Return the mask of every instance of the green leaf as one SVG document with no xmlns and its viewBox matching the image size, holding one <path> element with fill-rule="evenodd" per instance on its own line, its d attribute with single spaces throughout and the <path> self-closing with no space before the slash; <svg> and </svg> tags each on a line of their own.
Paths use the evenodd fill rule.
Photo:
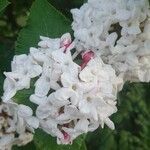
<svg viewBox="0 0 150 150">
<path fill-rule="evenodd" d="M 14 54 L 13 48 L 13 44 L 12 41 L 10 41 L 6 39 L 3 40 L 5 40 L 5 44 L 4 42 L 0 42 L 0 72 L 9 71 L 10 69 L 10 63 Z"/>
<path fill-rule="evenodd" d="M 78 8 L 82 5 L 84 5 L 82 4 L 86 1 L 84 0 L 68 0 L 70 1 L 66 0 L 49 0 L 51 4 L 55 7 L 60 11 L 71 20 L 72 20 L 72 15 L 70 11 L 70 10 L 74 8 Z"/>
<path fill-rule="evenodd" d="M 14 150 L 36 150 L 36 148 L 33 142 L 30 143 L 24 146 L 18 147 L 19 146 L 15 146 L 11 149 Z"/>
<path fill-rule="evenodd" d="M 10 2 L 9 2 L 6 0 L 0 0 L 0 12 L 6 8 Z"/>
<path fill-rule="evenodd" d="M 0 42 L 0 97 L 2 96 L 3 90 L 3 85 L 4 77 L 3 72 L 5 71 L 9 71 L 10 69 L 10 63 L 12 59 L 13 55 L 13 51 L 12 49 L 13 45 L 12 42 L 6 39 L 3 40 L 6 42 Z"/>
<path fill-rule="evenodd" d="M 2 96 L 3 90 L 3 84 L 4 76 L 3 78 L 1 71 L 0 73 L 0 98 Z M 0 99 L 0 101 L 1 101 L 1 100 Z"/>
<path fill-rule="evenodd" d="M 47 134 L 41 130 L 37 130 L 34 136 L 34 142 L 37 148 L 37 150 L 86 150 L 85 147 L 86 146 L 81 144 L 83 143 L 85 136 L 83 135 L 81 136 L 74 141 L 72 145 L 58 145 L 56 142 L 56 138 L 54 138 Z"/>
<path fill-rule="evenodd" d="M 87 143 L 83 142 L 81 147 L 80 150 L 87 150 L 86 144 Z"/>
<path fill-rule="evenodd" d="M 18 40 L 16 46 L 16 52 L 17 54 L 26 53 L 29 51 L 29 47 L 37 46 L 37 44 L 39 40 L 39 36 L 47 36 L 53 38 L 61 36 L 63 33 L 67 32 L 71 32 L 71 22 L 64 16 L 58 11 L 46 0 L 36 0 L 33 4 L 31 8 L 30 15 L 27 24 L 28 25 L 24 28 L 23 28 L 19 35 Z"/>
</svg>

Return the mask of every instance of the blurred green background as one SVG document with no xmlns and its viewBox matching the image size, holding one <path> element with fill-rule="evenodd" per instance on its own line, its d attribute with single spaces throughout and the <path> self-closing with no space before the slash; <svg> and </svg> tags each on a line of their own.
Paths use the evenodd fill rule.
<svg viewBox="0 0 150 150">
<path fill-rule="evenodd" d="M 116 129 L 113 131 L 105 127 L 104 129 L 98 128 L 95 132 L 87 134 L 86 139 L 86 144 L 87 150 L 150 150 L 150 84 L 140 83 L 126 83 L 123 90 L 118 94 L 118 112 L 113 115 L 111 119 L 115 122 Z M 2 93 L 2 85 L 4 77 L 3 75 L 3 71 L 10 71 L 10 63 L 14 54 L 15 42 L 17 39 L 19 31 L 26 25 L 28 17 L 30 13 L 30 8 L 34 0 L 10 0 L 10 4 L 0 13 L 0 96 Z M 64 14 L 68 19 L 72 20 L 71 14 L 69 9 L 79 7 L 83 4 L 85 0 L 48 0 L 53 6 Z M 28 146 L 23 148 L 28 150 Z M 1 0 L 0 1 L 1 6 Z"/>
</svg>

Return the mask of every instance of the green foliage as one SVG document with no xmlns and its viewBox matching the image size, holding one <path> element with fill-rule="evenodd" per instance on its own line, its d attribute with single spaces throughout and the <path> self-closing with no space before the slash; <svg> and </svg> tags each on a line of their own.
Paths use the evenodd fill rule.
<svg viewBox="0 0 150 150">
<path fill-rule="evenodd" d="M 10 3 L 6 0 L 0 0 L 0 12 L 6 8 L 6 6 Z"/>
<path fill-rule="evenodd" d="M 33 0 L 9 0 L 10 4 L 8 5 L 7 9 L 5 9 L 0 17 L 0 38 L 3 37 L 8 38 L 14 41 L 15 41 L 18 33 L 21 27 L 25 26 L 27 18 L 29 13 L 29 9 L 31 5 Z"/>
<path fill-rule="evenodd" d="M 74 8 L 78 8 L 87 0 L 49 0 L 52 5 L 60 11 L 71 20 L 72 20 L 72 16 L 70 12 L 71 9 Z"/>
<path fill-rule="evenodd" d="M 0 72 L 6 71 L 10 70 L 10 63 L 12 58 L 14 54 L 12 49 L 13 43 L 11 41 L 7 40 L 6 42 L 5 40 L 5 43 L 0 42 Z"/>
<path fill-rule="evenodd" d="M 19 146 L 15 146 L 11 149 L 14 150 L 36 150 L 36 147 L 33 142 L 30 143 L 24 146 L 18 147 Z M 41 150 L 42 150 L 42 149 L 41 148 Z"/>
<path fill-rule="evenodd" d="M 4 76 L 3 78 L 2 73 L 0 73 L 0 98 L 2 96 L 3 88 L 3 84 Z"/>
<path fill-rule="evenodd" d="M 14 53 L 13 53 L 12 49 L 12 45 L 14 45 L 8 40 L 4 41 L 6 42 L 0 42 L 0 97 L 2 96 L 3 88 L 3 83 L 4 77 L 3 72 L 5 71 L 9 71 L 10 69 L 10 63 Z"/>
<path fill-rule="evenodd" d="M 49 3 L 48 4 L 47 0 L 36 0 L 33 4 L 31 9 L 29 19 L 26 27 L 21 30 L 23 31 L 20 32 L 16 48 L 16 53 L 19 54 L 24 53 L 29 51 L 29 47 L 34 46 L 36 46 L 38 41 L 39 41 L 39 36 L 42 35 L 42 36 L 57 37 L 61 35 L 66 32 L 70 32 L 71 30 L 71 25 L 70 27 L 71 22 L 64 16 L 58 11 Z"/>
</svg>

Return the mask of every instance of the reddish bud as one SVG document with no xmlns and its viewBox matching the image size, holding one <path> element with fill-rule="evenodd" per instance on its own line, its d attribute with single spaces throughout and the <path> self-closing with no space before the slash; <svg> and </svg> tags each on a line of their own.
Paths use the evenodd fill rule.
<svg viewBox="0 0 150 150">
<path fill-rule="evenodd" d="M 64 52 L 65 54 L 67 49 L 71 44 L 71 40 L 69 39 L 64 39 L 66 40 L 62 40 L 60 44 L 61 49 L 63 47 L 65 47 Z"/>
<path fill-rule="evenodd" d="M 83 70 L 88 63 L 93 57 L 94 59 L 94 53 L 95 52 L 91 51 L 86 52 L 88 51 L 85 52 L 81 54 L 82 56 L 82 62 L 80 66 L 81 66 L 81 70 Z"/>
<path fill-rule="evenodd" d="M 70 141 L 70 135 L 64 131 L 62 131 L 62 132 L 64 139 L 64 140 L 69 141 Z"/>
</svg>

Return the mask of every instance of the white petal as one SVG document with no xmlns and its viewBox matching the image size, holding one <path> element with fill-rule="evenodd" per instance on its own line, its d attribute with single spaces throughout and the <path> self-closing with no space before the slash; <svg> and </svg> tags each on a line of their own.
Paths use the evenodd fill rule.
<svg viewBox="0 0 150 150">
<path fill-rule="evenodd" d="M 50 89 L 50 79 L 44 76 L 42 76 L 36 81 L 35 86 L 35 95 L 36 95 L 40 97 L 45 97 L 48 93 Z"/>
<path fill-rule="evenodd" d="M 90 113 L 90 104 L 88 104 L 88 102 L 84 99 L 85 100 L 81 100 L 79 103 L 79 109 L 82 113 L 86 114 Z"/>
<path fill-rule="evenodd" d="M 114 46 L 114 45 L 116 41 L 118 36 L 117 33 L 114 32 L 112 33 L 107 37 L 106 41 L 109 45 Z"/>
<path fill-rule="evenodd" d="M 126 59 L 126 61 L 129 65 L 134 66 L 138 65 L 139 64 L 138 59 L 135 54 L 129 54 Z"/>
<path fill-rule="evenodd" d="M 128 34 L 132 34 L 135 35 L 141 33 L 141 31 L 139 27 L 139 25 L 135 25 L 137 24 L 130 26 L 128 29 Z"/>
<path fill-rule="evenodd" d="M 25 65 L 24 64 L 28 58 L 29 57 L 25 54 L 21 54 L 23 55 L 15 55 L 11 64 L 11 68 L 12 72 L 18 71 L 16 72 L 21 71 L 25 69 L 21 67 Z"/>
<path fill-rule="evenodd" d="M 27 133 L 23 133 L 19 135 L 19 138 L 17 142 L 16 140 L 16 144 L 19 146 L 25 145 L 33 140 L 33 134 L 28 132 Z"/>
<path fill-rule="evenodd" d="M 16 84 L 17 90 L 21 90 L 25 88 L 25 89 L 29 89 L 30 87 L 30 78 L 27 76 L 25 76 L 21 78 Z"/>
<path fill-rule="evenodd" d="M 80 73 L 79 76 L 81 80 L 85 82 L 89 82 L 93 81 L 95 77 L 92 73 L 90 68 L 89 67 L 85 67 Z"/>
<path fill-rule="evenodd" d="M 63 123 L 61 124 L 68 123 L 69 123 L 71 119 L 71 116 L 68 114 L 63 114 L 59 115 L 56 119 L 57 121 Z"/>
<path fill-rule="evenodd" d="M 58 90 L 53 94 L 55 95 L 56 99 L 61 100 L 66 100 L 73 96 L 74 95 L 74 91 L 68 88 L 62 88 Z"/>
<path fill-rule="evenodd" d="M 43 105 L 41 105 L 39 106 L 36 111 L 36 114 L 38 118 L 43 119 L 48 118 L 50 116 L 54 117 L 58 116 L 59 112 L 59 109 L 55 107 L 48 103 L 47 103 Z"/>
<path fill-rule="evenodd" d="M 75 77 L 74 79 L 69 73 L 63 73 L 61 76 L 61 82 L 63 86 L 64 87 L 68 87 L 72 86 L 75 81 Z"/>
<path fill-rule="evenodd" d="M 48 61 L 48 57 L 46 55 L 41 52 L 37 52 L 35 53 L 31 53 L 33 58 L 34 58 L 34 61 L 35 59 L 38 63 L 42 63 Z"/>
<path fill-rule="evenodd" d="M 114 130 L 115 128 L 114 123 L 108 118 L 107 117 L 104 121 L 107 126 L 111 129 Z"/>
<path fill-rule="evenodd" d="M 18 116 L 17 124 L 16 129 L 19 134 L 24 133 L 26 129 L 26 126 L 23 118 Z"/>
<path fill-rule="evenodd" d="M 39 120 L 35 117 L 32 116 L 32 117 L 27 118 L 26 121 L 29 126 L 35 129 L 37 129 L 39 126 Z"/>
<path fill-rule="evenodd" d="M 29 99 L 30 99 L 30 101 L 38 105 L 44 104 L 47 100 L 47 99 L 46 95 L 45 97 L 39 97 L 34 94 L 32 94 Z"/>
<path fill-rule="evenodd" d="M 14 95 L 15 97 L 16 91 L 17 93 L 16 85 L 14 80 L 10 78 L 6 78 L 4 82 L 4 93 L 2 99 L 5 103 L 6 102 L 10 100 Z"/>
<path fill-rule="evenodd" d="M 98 121 L 98 113 L 96 107 L 92 106 L 91 107 L 91 114 L 94 120 L 97 121 Z"/>
<path fill-rule="evenodd" d="M 88 129 L 88 130 L 92 132 L 98 128 L 99 126 L 99 122 L 97 122 L 93 121 L 95 122 L 90 122 Z"/>
<path fill-rule="evenodd" d="M 39 49 L 32 47 L 30 47 L 30 54 L 33 55 L 36 53 L 40 52 Z"/>
<path fill-rule="evenodd" d="M 28 71 L 28 75 L 30 78 L 34 78 L 38 76 L 42 73 L 42 67 L 39 65 L 31 65 Z"/>
<path fill-rule="evenodd" d="M 80 119 L 75 126 L 75 129 L 80 132 L 84 133 L 88 132 L 88 128 L 89 122 L 87 119 Z"/>
<path fill-rule="evenodd" d="M 124 10 L 125 9 L 121 9 L 117 11 L 116 18 L 122 21 L 124 20 L 128 20 L 129 19 L 131 15 L 130 11 Z"/>
<path fill-rule="evenodd" d="M 5 147 L 6 145 L 6 148 L 9 144 L 11 148 L 11 144 L 13 144 L 14 140 L 14 135 L 12 134 L 8 134 L 10 135 L 5 135 L 1 137 L 0 144 L 0 146 L 3 146 L 0 148 L 3 148 L 4 146 L 4 149 L 2 149 L 0 150 L 5 150 Z"/>
<path fill-rule="evenodd" d="M 33 112 L 33 110 L 29 107 L 25 105 L 20 104 L 18 107 L 18 115 L 21 117 L 28 117 L 32 116 Z"/>
<path fill-rule="evenodd" d="M 63 93 L 59 92 L 59 90 L 56 91 L 58 92 L 55 92 L 49 95 L 48 97 L 48 101 L 52 103 L 53 105 L 57 107 L 61 107 L 70 103 L 68 95 L 67 97 L 64 97 L 64 93 L 62 92 Z M 67 94 L 66 92 L 65 94 Z"/>
</svg>

